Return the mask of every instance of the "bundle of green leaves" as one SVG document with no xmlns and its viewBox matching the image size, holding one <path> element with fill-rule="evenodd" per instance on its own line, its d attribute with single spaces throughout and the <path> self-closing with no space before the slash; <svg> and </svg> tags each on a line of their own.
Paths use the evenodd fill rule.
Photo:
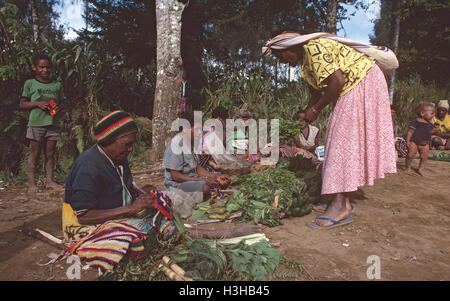
<svg viewBox="0 0 450 301">
<path fill-rule="evenodd" d="M 300 155 L 297 155 L 291 158 L 282 158 L 280 161 L 279 166 L 287 169 L 290 171 L 294 172 L 296 177 L 306 184 L 306 190 L 303 192 L 309 203 L 314 203 L 320 200 L 321 188 L 322 183 L 321 172 L 322 162 L 318 161 L 313 161 L 304 157 Z"/>
<path fill-rule="evenodd" d="M 294 137 L 300 135 L 301 131 L 301 122 L 297 120 L 290 120 L 281 118 L 277 118 L 279 119 L 279 138 L 281 143 L 292 144 L 293 144 L 293 141 Z"/>
<path fill-rule="evenodd" d="M 269 242 L 264 240 L 247 246 L 243 241 L 232 248 L 224 251 L 228 259 L 229 257 L 229 267 L 231 270 L 239 272 L 241 280 L 260 281 L 265 280 L 266 276 L 274 273 L 279 266 L 282 258 L 280 252 L 276 249 L 272 248 Z"/>
<path fill-rule="evenodd" d="M 264 172 L 242 176 L 234 180 L 231 184 L 240 184 L 239 189 L 233 192 L 228 199 L 226 209 L 231 212 L 240 210 L 244 211 L 242 217 L 244 221 L 254 220 L 259 223 L 270 226 L 276 226 L 281 224 L 281 218 L 284 216 L 302 216 L 309 213 L 312 209 L 305 192 L 307 188 L 305 182 L 295 176 L 293 172 L 281 167 L 264 170 Z"/>
</svg>

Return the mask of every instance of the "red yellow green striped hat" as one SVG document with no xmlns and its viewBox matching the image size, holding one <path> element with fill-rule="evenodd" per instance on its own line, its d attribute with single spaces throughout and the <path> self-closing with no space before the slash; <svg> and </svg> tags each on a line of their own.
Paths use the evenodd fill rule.
<svg viewBox="0 0 450 301">
<path fill-rule="evenodd" d="M 97 141 L 100 144 L 106 144 L 112 141 L 119 136 L 126 133 L 137 131 L 137 126 L 131 115 L 123 111 L 118 110 L 110 113 L 105 116 L 99 121 L 97 123 L 94 129 L 94 133 Z"/>
</svg>

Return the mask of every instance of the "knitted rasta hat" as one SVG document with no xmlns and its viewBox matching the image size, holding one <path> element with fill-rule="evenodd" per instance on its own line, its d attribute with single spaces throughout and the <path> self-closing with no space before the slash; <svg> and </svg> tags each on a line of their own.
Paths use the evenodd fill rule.
<svg viewBox="0 0 450 301">
<path fill-rule="evenodd" d="M 112 141 L 120 135 L 126 133 L 137 131 L 137 126 L 135 122 L 131 116 L 127 113 L 123 111 L 114 111 L 105 116 L 99 121 L 97 123 L 94 129 L 94 133 L 96 137 L 98 144 L 106 144 Z"/>
</svg>

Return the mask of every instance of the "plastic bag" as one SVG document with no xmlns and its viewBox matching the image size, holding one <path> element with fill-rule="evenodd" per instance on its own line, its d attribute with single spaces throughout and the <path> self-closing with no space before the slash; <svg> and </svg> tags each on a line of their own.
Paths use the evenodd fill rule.
<svg viewBox="0 0 450 301">
<path fill-rule="evenodd" d="M 212 156 L 214 160 L 219 167 L 224 170 L 231 170 L 236 169 L 249 168 L 252 164 L 247 160 L 231 154 L 212 154 Z"/>
<path fill-rule="evenodd" d="M 172 201 L 172 208 L 174 212 L 178 214 L 182 218 L 187 218 L 191 216 L 194 208 L 196 204 L 203 202 L 203 192 L 186 192 L 177 188 L 171 187 L 167 190 L 162 192 L 169 197 Z"/>
</svg>

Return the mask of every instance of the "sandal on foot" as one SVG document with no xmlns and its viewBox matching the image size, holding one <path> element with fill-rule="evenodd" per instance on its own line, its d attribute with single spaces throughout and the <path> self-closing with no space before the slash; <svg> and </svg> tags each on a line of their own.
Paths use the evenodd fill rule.
<svg viewBox="0 0 450 301">
<path fill-rule="evenodd" d="M 344 225 L 353 222 L 352 218 L 351 217 L 347 217 L 339 221 L 336 221 L 330 218 L 325 217 L 321 217 L 319 214 L 315 219 L 327 220 L 328 221 L 332 222 L 332 224 L 328 226 L 320 226 L 313 222 L 307 222 L 307 225 L 313 228 L 320 229 L 329 229 Z"/>
<path fill-rule="evenodd" d="M 325 209 L 326 211 L 328 205 L 323 203 L 319 203 L 318 205 L 313 206 L 313 211 L 320 212 L 325 212 Z M 355 208 L 352 203 L 351 206 L 350 214 L 351 212 L 352 214 L 355 210 Z"/>
</svg>

